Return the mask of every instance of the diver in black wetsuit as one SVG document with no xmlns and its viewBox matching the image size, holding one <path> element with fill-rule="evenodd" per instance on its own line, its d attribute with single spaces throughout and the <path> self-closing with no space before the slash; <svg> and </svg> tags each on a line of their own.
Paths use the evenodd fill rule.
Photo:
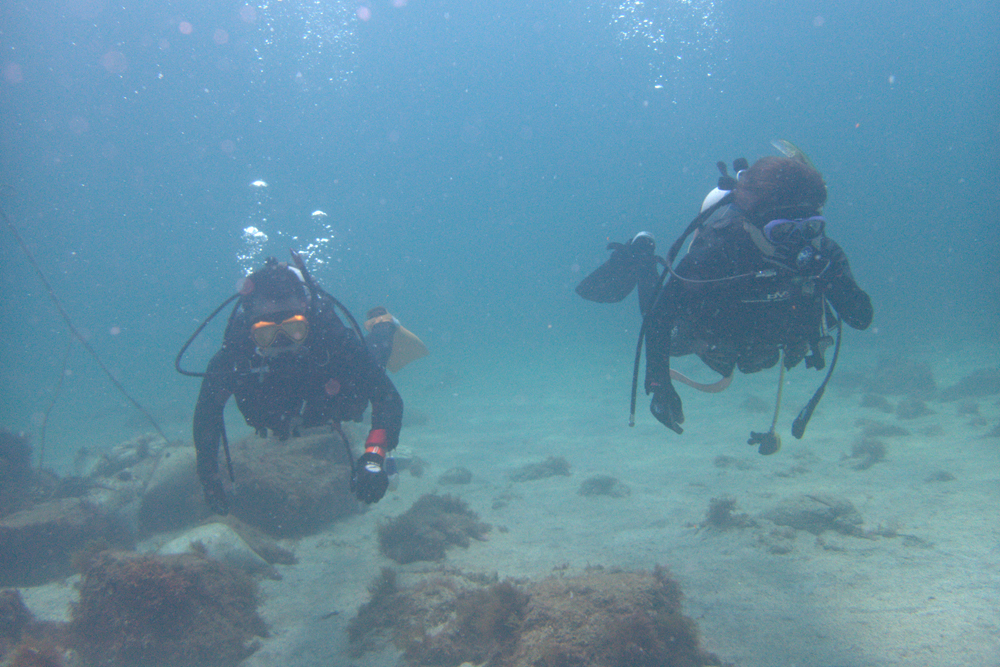
<svg viewBox="0 0 1000 667">
<path fill-rule="evenodd" d="M 843 250 L 825 235 L 825 221 L 820 214 L 827 197 L 822 176 L 802 157 L 766 157 L 740 172 L 738 180 L 730 179 L 729 204 L 718 209 L 699 230 L 691 246 L 660 291 L 657 263 L 670 264 L 654 255 L 651 236 L 643 232 L 627 244 L 614 244 L 612 258 L 582 282 L 577 291 L 586 299 L 605 302 L 622 300 L 638 283 L 647 357 L 645 387 L 652 396 L 650 411 L 660 422 L 680 435 L 684 418 L 681 400 L 671 380 L 669 357 L 696 353 L 709 367 L 724 376 L 718 387 L 725 388 L 735 368 L 748 374 L 775 366 L 783 356 L 784 368 L 792 368 L 805 359 L 807 367 L 822 369 L 825 365 L 824 350 L 832 341 L 825 333 L 827 302 L 850 327 L 861 330 L 869 327 L 874 313 L 868 295 L 856 285 Z M 718 390 L 709 385 L 699 385 L 674 372 L 672 376 L 707 391 Z M 776 452 L 781 440 L 761 447 L 761 454 Z"/>
<path fill-rule="evenodd" d="M 351 486 L 360 501 L 375 503 L 385 494 L 389 481 L 385 465 L 386 454 L 398 445 L 403 409 L 402 399 L 360 334 L 345 326 L 334 311 L 335 300 L 314 284 L 295 254 L 298 269 L 269 258 L 264 267 L 247 277 L 225 332 L 223 347 L 213 357 L 205 373 L 194 414 L 193 427 L 198 472 L 208 505 L 217 513 L 227 514 L 228 502 L 219 472 L 218 451 L 224 435 L 223 409 L 231 395 L 248 423 L 264 436 L 269 430 L 281 439 L 296 435 L 299 428 L 351 420 L 360 421 L 369 402 L 372 406 L 372 425 L 363 453 L 355 463 Z"/>
</svg>

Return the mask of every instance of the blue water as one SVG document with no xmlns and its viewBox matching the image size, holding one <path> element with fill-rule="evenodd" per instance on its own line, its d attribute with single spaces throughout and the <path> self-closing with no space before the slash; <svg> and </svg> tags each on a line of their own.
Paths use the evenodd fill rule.
<svg viewBox="0 0 1000 667">
<path fill-rule="evenodd" d="M 877 323 L 865 334 L 850 333 L 846 345 L 895 350 L 996 347 L 1000 332 L 998 252 L 998 16 L 989 2 L 595 2 L 318 2 L 275 0 L 255 4 L 187 2 L 118 4 L 97 0 L 10 0 L 0 11 L 0 179 L 3 205 L 74 321 L 116 376 L 174 437 L 185 438 L 198 383 L 173 372 L 173 355 L 198 323 L 230 293 L 245 269 L 290 247 L 318 247 L 310 260 L 317 278 L 359 315 L 380 302 L 426 339 L 436 358 L 473 370 L 479 357 L 507 357 L 511 373 L 534 372 L 517 361 L 558 359 L 553 381 L 572 383 L 572 358 L 610 348 L 627 358 L 635 333 L 634 304 L 606 308 L 581 302 L 571 288 L 606 256 L 602 246 L 648 228 L 664 247 L 687 223 L 716 178 L 715 161 L 772 154 L 771 139 L 785 138 L 804 148 L 829 182 L 828 233 L 846 249 L 859 282 L 874 298 Z M 37 434 L 58 379 L 69 334 L 25 257 L 5 228 L 0 243 L 3 292 L 0 425 Z M 49 454 L 56 463 L 82 446 L 106 446 L 148 429 L 77 343 L 47 429 Z M 193 345 L 187 366 L 199 368 L 219 343 L 219 326 Z M 242 235 L 251 225 L 270 238 L 255 256 Z"/>
</svg>

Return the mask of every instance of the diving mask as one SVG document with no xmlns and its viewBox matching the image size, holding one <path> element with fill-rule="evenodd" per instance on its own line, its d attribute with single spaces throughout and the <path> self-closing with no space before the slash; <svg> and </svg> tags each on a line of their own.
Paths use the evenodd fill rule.
<svg viewBox="0 0 1000 667">
<path fill-rule="evenodd" d="M 254 342 L 260 349 L 264 350 L 272 346 L 281 332 L 294 345 L 300 344 L 308 337 L 309 331 L 308 321 L 304 315 L 294 315 L 278 323 L 267 321 L 256 322 L 252 327 L 251 335 Z"/>
<path fill-rule="evenodd" d="M 808 218 L 798 219 L 777 219 L 769 221 L 763 228 L 763 232 L 767 240 L 776 245 L 787 246 L 806 243 L 822 235 L 825 229 L 825 218 L 821 216 L 813 216 Z"/>
</svg>

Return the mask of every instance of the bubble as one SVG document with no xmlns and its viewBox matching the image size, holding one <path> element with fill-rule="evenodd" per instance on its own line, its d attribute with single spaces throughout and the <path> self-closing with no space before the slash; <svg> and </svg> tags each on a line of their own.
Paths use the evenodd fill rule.
<svg viewBox="0 0 1000 667">
<path fill-rule="evenodd" d="M 667 86 L 674 90 L 683 87 L 703 86 L 709 72 L 718 70 L 719 61 L 725 59 L 729 42 L 724 30 L 724 17 L 716 6 L 716 0 L 688 0 L 672 2 L 648 2 L 644 0 L 627 0 L 612 5 L 611 19 L 606 19 L 621 46 L 637 48 L 648 52 L 647 65 L 652 84 L 661 87 Z"/>
<path fill-rule="evenodd" d="M 127 60 L 125 55 L 119 51 L 112 50 L 104 54 L 101 58 L 101 64 L 105 70 L 112 74 L 119 75 L 124 73 L 128 68 Z"/>
<path fill-rule="evenodd" d="M 240 20 L 246 23 L 251 24 L 257 22 L 257 13 L 255 8 L 249 5 L 245 5 L 240 9 L 239 14 Z"/>
<path fill-rule="evenodd" d="M 72 116 L 69 121 L 69 128 L 71 132 L 78 135 L 89 131 L 89 121 L 81 116 Z"/>
<path fill-rule="evenodd" d="M 178 29 L 181 34 L 188 35 L 192 34 L 193 30 L 193 26 L 190 22 L 186 21 L 181 21 L 178 26 Z"/>
<path fill-rule="evenodd" d="M 122 331 L 120 327 L 118 326 L 112 326 L 109 330 L 109 334 L 113 336 L 118 336 Z"/>
<path fill-rule="evenodd" d="M 371 10 L 366 6 L 361 6 L 357 9 L 356 13 L 359 20 L 367 22 L 371 19 Z"/>
<path fill-rule="evenodd" d="M 223 45 L 229 42 L 229 35 L 227 31 L 220 28 L 215 30 L 213 34 L 213 41 L 218 45 Z"/>
<path fill-rule="evenodd" d="M 228 154 L 234 153 L 236 146 L 234 141 L 228 139 L 220 142 L 219 147 L 222 152 Z"/>
<path fill-rule="evenodd" d="M 256 8 L 255 15 L 263 25 L 259 33 L 262 43 L 255 49 L 258 57 L 257 77 L 263 81 L 272 75 L 284 76 L 290 61 L 302 76 L 295 77 L 301 91 L 308 92 L 313 88 L 332 84 L 340 86 L 347 83 L 352 75 L 357 49 L 356 27 L 364 12 L 370 17 L 371 10 L 366 6 L 359 7 L 356 0 L 263 0 Z M 241 10 L 241 18 L 247 19 Z"/>
<path fill-rule="evenodd" d="M 22 69 L 20 65 L 16 63 L 5 63 L 3 67 L 3 77 L 6 82 L 12 84 L 18 84 L 24 81 Z"/>
<path fill-rule="evenodd" d="M 814 27 L 822 27 L 825 23 L 825 19 L 822 15 L 818 15 L 814 17 L 812 22 Z"/>
</svg>

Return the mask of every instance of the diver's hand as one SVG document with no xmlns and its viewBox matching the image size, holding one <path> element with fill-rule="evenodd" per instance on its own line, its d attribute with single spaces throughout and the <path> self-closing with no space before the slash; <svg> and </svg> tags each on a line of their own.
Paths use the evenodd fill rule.
<svg viewBox="0 0 1000 667">
<path fill-rule="evenodd" d="M 389 485 L 388 475 L 385 469 L 386 447 L 386 433 L 384 429 L 372 429 L 366 441 L 365 452 L 360 456 L 355 465 L 351 483 L 351 489 L 360 501 L 371 504 L 377 502 L 382 499 Z"/>
<path fill-rule="evenodd" d="M 227 515 L 229 511 L 228 500 L 222 482 L 217 472 L 215 475 L 202 478 L 202 482 L 206 503 L 213 512 L 220 515 Z"/>
<path fill-rule="evenodd" d="M 385 466 L 385 457 L 374 453 L 367 452 L 358 458 L 352 480 L 352 489 L 359 501 L 371 504 L 377 502 L 382 499 L 389 485 L 389 481 Z"/>
<path fill-rule="evenodd" d="M 684 418 L 681 399 L 671 383 L 667 382 L 666 384 L 657 386 L 653 389 L 653 396 L 650 406 L 650 410 L 654 417 L 665 426 L 678 434 L 682 434 L 683 430 L 680 425 L 684 422 Z"/>
</svg>

